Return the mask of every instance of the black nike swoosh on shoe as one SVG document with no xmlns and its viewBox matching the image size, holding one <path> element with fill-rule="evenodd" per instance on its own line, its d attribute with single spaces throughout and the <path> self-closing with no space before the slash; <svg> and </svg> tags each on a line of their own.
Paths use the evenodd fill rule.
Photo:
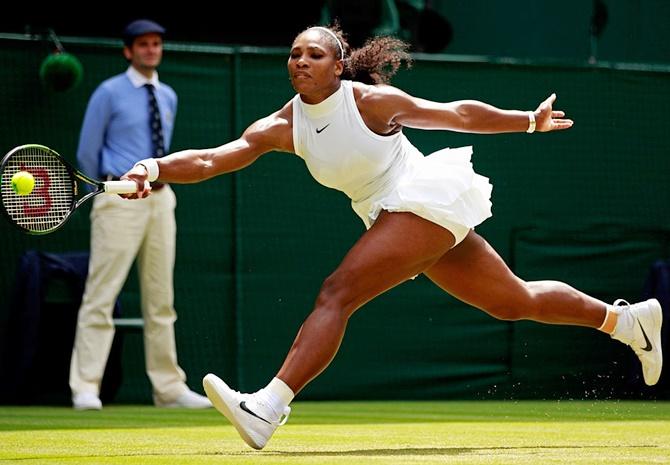
<svg viewBox="0 0 670 465">
<path fill-rule="evenodd" d="M 241 401 L 239 405 L 242 410 L 259 419 L 267 423 L 267 424 L 271 424 L 271 422 L 259 416 L 248 408 L 245 401 Z"/>
<path fill-rule="evenodd" d="M 644 351 L 648 351 L 646 352 L 652 351 L 653 347 L 644 330 L 644 329 L 638 319 L 637 321 L 639 326 L 641 330 L 647 346 L 640 348 Z"/>
<path fill-rule="evenodd" d="M 331 124 L 329 122 L 327 125 L 320 129 L 318 128 L 316 129 L 316 133 L 319 134 L 324 130 Z"/>
</svg>

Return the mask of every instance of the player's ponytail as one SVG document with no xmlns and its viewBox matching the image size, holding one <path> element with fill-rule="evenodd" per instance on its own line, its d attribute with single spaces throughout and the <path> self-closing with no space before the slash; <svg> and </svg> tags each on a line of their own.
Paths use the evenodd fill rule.
<svg viewBox="0 0 670 465">
<path fill-rule="evenodd" d="M 341 54 L 344 53 L 344 71 L 340 78 L 371 84 L 384 84 L 389 82 L 404 62 L 407 68 L 411 67 L 412 59 L 408 51 L 410 45 L 399 39 L 388 36 L 381 36 L 368 39 L 362 47 L 357 49 L 352 49 L 338 23 L 328 27 L 313 27 L 307 29 L 318 29 L 332 45 L 333 50 L 337 58 L 341 58 Z"/>
</svg>

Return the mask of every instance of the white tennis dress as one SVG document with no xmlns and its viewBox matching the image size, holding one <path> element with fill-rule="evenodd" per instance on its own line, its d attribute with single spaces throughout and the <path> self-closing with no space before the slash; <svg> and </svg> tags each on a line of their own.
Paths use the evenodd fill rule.
<svg viewBox="0 0 670 465">
<path fill-rule="evenodd" d="M 466 236 L 468 231 L 492 215 L 490 198 L 493 187 L 487 178 L 474 172 L 470 160 L 473 148 L 444 149 L 425 157 L 412 145 L 402 132 L 387 136 L 381 136 L 371 131 L 365 124 L 356 105 L 351 81 L 343 80 L 339 89 L 320 104 L 305 104 L 297 94 L 293 100 L 293 138 L 295 151 L 305 162 L 312 176 L 321 184 L 344 192 L 351 200 L 353 209 L 363 221 L 366 228 L 370 228 L 382 210 L 394 212 L 410 212 L 444 227 L 455 234 L 457 244 Z"/>
</svg>

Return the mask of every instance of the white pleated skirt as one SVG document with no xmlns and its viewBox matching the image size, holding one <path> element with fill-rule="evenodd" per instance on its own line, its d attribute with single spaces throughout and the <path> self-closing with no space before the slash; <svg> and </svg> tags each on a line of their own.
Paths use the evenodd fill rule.
<svg viewBox="0 0 670 465">
<path fill-rule="evenodd" d="M 409 154 L 402 168 L 376 193 L 360 201 L 352 201 L 352 207 L 368 228 L 372 226 L 382 210 L 393 212 L 411 212 L 425 219 L 440 225 L 454 234 L 457 243 L 463 240 L 470 230 L 492 216 L 491 207 L 492 186 L 488 178 L 475 173 L 471 162 L 472 146 L 453 148 L 444 148 L 425 157 L 417 151 Z"/>
</svg>

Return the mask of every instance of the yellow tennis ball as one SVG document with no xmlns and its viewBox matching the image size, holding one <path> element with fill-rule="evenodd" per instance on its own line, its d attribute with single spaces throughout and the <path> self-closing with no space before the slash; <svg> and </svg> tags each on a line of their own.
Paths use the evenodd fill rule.
<svg viewBox="0 0 670 465">
<path fill-rule="evenodd" d="M 32 192 L 34 188 L 35 182 L 34 178 L 32 174 L 26 171 L 17 171 L 12 177 L 11 181 L 12 187 L 16 194 L 22 196 L 28 195 Z"/>
</svg>

